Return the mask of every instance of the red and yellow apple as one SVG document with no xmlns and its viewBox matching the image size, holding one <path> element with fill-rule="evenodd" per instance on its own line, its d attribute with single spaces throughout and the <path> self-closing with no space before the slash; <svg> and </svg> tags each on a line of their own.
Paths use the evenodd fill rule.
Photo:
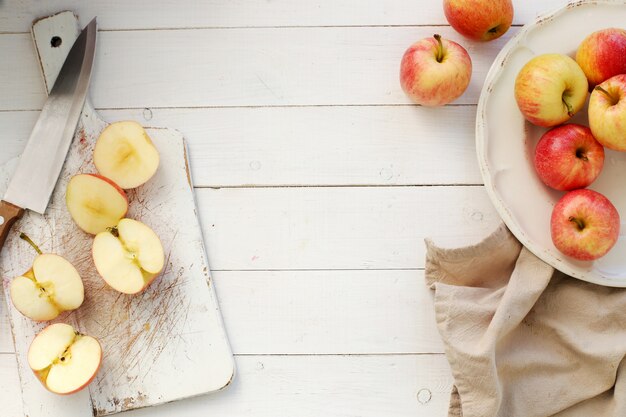
<svg viewBox="0 0 626 417">
<path fill-rule="evenodd" d="M 471 58 L 463 47 L 453 41 L 442 39 L 440 35 L 435 35 L 431 38 L 425 38 L 411 45 L 405 52 L 401 62 L 400 77 L 401 87 L 405 92 L 415 103 L 426 106 L 440 106 L 451 102 L 461 96 L 468 86 L 472 75 L 472 65 Z"/>
<path fill-rule="evenodd" d="M 610 149 L 621 151 L 626 151 L 626 74 L 621 74 L 613 77 L 595 87 L 591 94 L 588 110 L 589 125 L 594 136 L 600 143 Z"/>
<path fill-rule="evenodd" d="M 576 124 L 566 124 L 552 129 L 545 133 L 539 141 L 535 149 L 534 164 L 537 173 L 544 184 L 557 190 L 566 191 L 587 187 L 599 176 L 604 164 L 604 148 L 593 136 L 589 127 Z"/>
<path fill-rule="evenodd" d="M 164 264 L 164 251 L 159 238 L 147 225 L 135 220 L 126 218 L 119 221 L 116 227 L 96 235 L 92 248 L 93 259 L 98 272 L 107 284 L 117 291 L 127 294 L 135 294 L 140 292 L 144 289 L 156 278 L 163 268 Z"/>
<path fill-rule="evenodd" d="M 614 206 L 603 194 L 587 189 L 578 189 L 567 193 L 558 201 L 553 210 L 551 218 L 551 237 L 556 248 L 564 254 L 579 260 L 589 261 L 597 259 L 605 255 L 614 246 L 618 239 L 620 228 L 620 218 L 617 210 Z"/>
<path fill-rule="evenodd" d="M 64 395 L 74 393 L 84 388 L 94 379 L 100 366 L 102 358 L 102 352 L 101 345 L 95 338 L 81 334 L 73 329 L 70 325 L 58 323 L 47 327 L 36 336 L 31 345 L 28 352 L 28 364 L 42 384 L 51 392 Z"/>
<path fill-rule="evenodd" d="M 155 173 L 159 165 L 159 153 L 145 130 L 139 123 L 132 121 L 120 121 L 109 125 L 103 130 L 96 143 L 93 156 L 94 163 L 99 173 L 115 182 L 119 186 L 124 189 L 130 189 L 138 187 L 148 181 Z"/>
<path fill-rule="evenodd" d="M 30 243 L 39 255 L 34 260 L 32 266 L 27 272 L 11 281 L 9 290 L 12 302 L 16 309 L 25 316 L 35 321 L 45 321 L 54 319 L 62 312 L 78 309 L 84 300 L 84 287 L 81 277 L 73 265 L 63 257 L 55 254 L 43 254 L 39 248 L 25 235 L 21 233 L 20 237 Z"/>
<path fill-rule="evenodd" d="M 551 127 L 564 123 L 584 107 L 588 92 L 588 84 L 584 72 L 572 58 L 561 54 L 546 54 L 533 57 L 518 73 L 515 83 L 515 96 L 519 109 L 528 121 L 538 126 Z"/>
<path fill-rule="evenodd" d="M 90 234 L 96 234 L 116 225 L 121 218 L 128 212 L 128 200 L 124 191 L 108 178 L 93 174 L 80 174 L 71 178 L 66 188 L 66 205 L 71 216 L 77 225 L 84 231 Z"/>
<path fill-rule="evenodd" d="M 444 12 L 447 19 L 451 26 L 459 33 L 469 38 L 480 41 L 489 41 L 497 38 L 503 35 L 510 27 L 513 20 L 514 10 L 513 5 L 511 0 L 444 0 Z"/>
<path fill-rule="evenodd" d="M 576 55 L 576 60 L 586 75 L 590 85 L 592 87 L 605 81 L 613 76 L 626 73 L 626 30 L 617 28 L 608 28 L 593 33 L 586 37 L 578 48 Z"/>
</svg>

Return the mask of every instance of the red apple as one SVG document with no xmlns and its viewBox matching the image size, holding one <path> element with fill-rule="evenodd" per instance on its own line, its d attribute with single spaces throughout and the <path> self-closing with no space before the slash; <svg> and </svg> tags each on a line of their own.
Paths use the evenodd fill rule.
<svg viewBox="0 0 626 417">
<path fill-rule="evenodd" d="M 598 176 L 603 168 L 604 160 L 604 148 L 592 135 L 591 130 L 587 127 L 575 124 L 568 124 L 554 128 L 543 135 L 537 145 L 535 151 L 534 164 L 537 172 L 543 183 L 557 190 L 566 191 L 589 186 Z"/>
<path fill-rule="evenodd" d="M 512 23 L 514 12 L 513 5 L 511 0 L 444 0 L 444 12 L 447 19 L 451 26 L 462 35 L 475 40 L 484 41 L 489 41 L 498 38 L 508 30 Z"/>
<path fill-rule="evenodd" d="M 525 64 L 516 77 L 514 92 L 519 109 L 527 120 L 536 125 L 547 127 L 556 126 L 565 122 L 584 107 L 588 92 L 588 83 L 583 71 L 572 58 L 561 54 L 544 54 L 535 57 Z"/>
<path fill-rule="evenodd" d="M 600 143 L 610 149 L 621 151 L 626 151 L 626 132 L 624 128 L 626 125 L 626 74 L 620 74 L 609 79 L 594 88 L 589 101 L 588 112 L 589 125 L 594 136 Z"/>
<path fill-rule="evenodd" d="M 411 45 L 405 52 L 401 62 L 400 79 L 401 85 L 406 94 L 416 103 L 426 106 L 440 106 L 451 102 L 463 94 L 470 82 L 472 71 L 472 65 L 471 58 L 463 47 L 453 41 L 442 39 L 440 35 L 434 35 L 433 38 L 425 38 Z"/>
<path fill-rule="evenodd" d="M 608 28 L 593 33 L 585 38 L 579 47 L 576 54 L 576 60 L 584 72 L 587 77 L 591 87 L 595 86 L 616 75 L 626 73 L 626 30 L 615 28 Z"/>
<path fill-rule="evenodd" d="M 553 210 L 551 220 L 551 232 L 552 240 L 556 248 L 564 254 L 576 259 L 588 261 L 597 259 L 603 256 L 614 246 L 618 239 L 620 228 L 620 218 L 617 210 L 614 206 L 606 197 L 599 193 L 588 189 L 580 189 L 569 192 L 558 201 Z"/>
</svg>

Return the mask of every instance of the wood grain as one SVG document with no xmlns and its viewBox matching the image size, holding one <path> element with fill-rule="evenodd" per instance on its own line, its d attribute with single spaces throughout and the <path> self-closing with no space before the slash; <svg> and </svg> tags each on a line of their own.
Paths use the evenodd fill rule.
<svg viewBox="0 0 626 417">
<path fill-rule="evenodd" d="M 440 2 L 429 0 L 360 0 L 356 3 L 351 0 L 315 0 L 304 2 L 297 0 L 254 1 L 212 0 L 199 1 L 189 0 L 172 1 L 168 0 L 153 0 L 147 6 L 144 2 L 117 0 L 108 1 L 105 8 L 96 0 L 85 0 L 78 2 L 71 0 L 48 0 L 34 8 L 30 3 L 19 0 L 5 0 L 0 11 L 0 31 L 28 32 L 34 16 L 43 16 L 68 9 L 74 10 L 79 16 L 84 27 L 92 17 L 97 15 L 100 28 L 106 30 L 211 27 L 295 26 L 370 25 L 404 25 L 447 24 Z M 515 4 L 515 23 L 522 24 L 535 17 L 537 13 L 563 5 L 567 0 L 526 0 Z"/>
<path fill-rule="evenodd" d="M 412 104 L 399 87 L 399 64 L 406 47 L 420 39 L 441 32 L 442 36 L 458 40 L 459 36 L 449 27 L 375 27 L 224 29 L 100 32 L 90 93 L 95 108 L 234 106 L 352 105 Z M 44 90 L 31 69 L 37 67 L 33 60 L 16 52 L 14 62 L 0 65 L 0 110 L 39 109 L 44 101 Z M 476 104 L 487 72 L 494 58 L 504 44 L 519 29 L 513 28 L 500 39 L 487 43 L 459 40 L 473 57 L 473 76 L 467 91 L 457 100 L 456 104 Z M 0 49 L 4 44 L 28 46 L 29 35 L 0 35 Z M 39 94 L 24 94 L 34 87 L 40 86 Z"/>
<path fill-rule="evenodd" d="M 24 209 L 23 209 L 5 201 L 0 200 L 0 250 L 1 250 L 14 224 L 18 220 L 22 217 L 24 213 Z"/>
</svg>

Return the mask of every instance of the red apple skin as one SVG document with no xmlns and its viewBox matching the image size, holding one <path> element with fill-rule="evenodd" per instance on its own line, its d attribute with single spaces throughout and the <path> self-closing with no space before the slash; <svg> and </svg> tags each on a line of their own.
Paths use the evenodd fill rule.
<svg viewBox="0 0 626 417">
<path fill-rule="evenodd" d="M 616 75 L 622 74 L 626 73 L 626 30 L 615 28 L 608 28 L 593 33 L 586 37 L 578 48 L 576 55 L 576 61 L 583 70 L 589 81 L 590 87 L 593 87 Z"/>
<path fill-rule="evenodd" d="M 108 183 L 114 187 L 123 197 L 126 201 L 128 204 L 128 199 L 127 195 L 124 190 L 120 187 L 113 181 L 108 178 L 98 174 L 94 174 L 90 173 L 89 174 L 85 174 L 87 175 L 98 178 Z"/>
<path fill-rule="evenodd" d="M 511 0 L 444 0 L 443 6 L 445 15 L 447 20 L 454 29 L 462 35 L 471 39 L 481 41 L 489 41 L 498 38 L 508 31 L 513 21 L 514 11 L 513 5 Z"/>
<path fill-rule="evenodd" d="M 415 103 L 426 106 L 439 106 L 447 104 L 461 96 L 468 86 L 472 75 L 472 62 L 468 53 L 461 45 L 449 40 L 441 39 L 441 47 L 437 39 L 438 35 L 433 36 L 435 37 L 422 39 L 409 47 L 404 54 L 401 62 L 400 77 L 401 87 L 405 92 Z M 441 54 L 440 61 L 437 54 Z"/>
<path fill-rule="evenodd" d="M 551 129 L 542 136 L 536 147 L 534 161 L 535 169 L 543 183 L 554 189 L 562 191 L 568 191 L 589 186 L 599 176 L 604 164 L 604 148 L 593 136 L 589 127 L 574 124 L 568 124 Z"/>
<path fill-rule="evenodd" d="M 575 259 L 586 261 L 591 261 L 602 257 L 614 246 L 618 239 L 620 228 L 620 218 L 617 210 L 614 206 L 606 197 L 599 193 L 588 189 L 579 189 L 567 193 L 558 201 L 553 210 L 551 220 L 551 237 L 556 248 L 564 254 Z"/>
</svg>

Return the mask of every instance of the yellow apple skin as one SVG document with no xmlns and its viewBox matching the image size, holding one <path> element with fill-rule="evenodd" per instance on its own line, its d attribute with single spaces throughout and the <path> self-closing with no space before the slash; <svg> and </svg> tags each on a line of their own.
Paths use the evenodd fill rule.
<svg viewBox="0 0 626 417">
<path fill-rule="evenodd" d="M 515 96 L 519 109 L 528 121 L 538 126 L 551 127 L 564 123 L 584 107 L 588 92 L 588 84 L 587 79 L 583 71 L 573 59 L 565 55 L 559 54 L 545 54 L 534 57 L 518 73 L 515 84 Z"/>
<path fill-rule="evenodd" d="M 593 90 L 590 98 L 588 111 L 589 125 L 594 136 L 601 144 L 610 149 L 618 151 L 626 151 L 626 74 L 621 74 L 608 79 Z"/>
<path fill-rule="evenodd" d="M 451 102 L 461 96 L 468 86 L 472 75 L 472 64 L 470 56 L 462 46 L 454 42 L 441 38 L 438 34 L 433 37 L 422 39 L 409 47 L 404 54 L 401 62 L 400 77 L 401 86 L 404 91 L 415 103 L 426 106 L 440 106 Z"/>
</svg>

